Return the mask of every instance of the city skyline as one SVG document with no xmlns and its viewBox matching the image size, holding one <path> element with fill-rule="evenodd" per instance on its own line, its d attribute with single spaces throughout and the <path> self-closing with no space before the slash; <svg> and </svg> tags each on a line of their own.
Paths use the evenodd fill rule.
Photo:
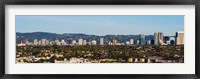
<svg viewBox="0 0 200 79">
<path fill-rule="evenodd" d="M 107 39 L 107 45 L 135 45 L 133 44 L 140 45 L 150 44 L 153 45 L 171 45 L 169 44 L 174 45 L 176 42 L 176 45 L 183 45 L 184 43 L 184 32 L 176 32 L 176 35 L 174 36 L 170 36 L 164 37 L 162 32 L 155 32 L 153 38 L 146 40 L 145 37 L 147 37 L 143 34 L 141 34 L 139 35 L 139 39 L 129 38 L 130 41 L 127 41 L 127 36 L 126 38 L 125 36 L 126 40 L 120 40 L 120 42 L 118 42 L 117 37 L 114 37 L 110 36 L 113 38 L 109 39 L 107 37 L 106 41 Z M 95 39 L 93 37 L 91 41 L 91 39 L 83 39 L 83 37 L 79 37 L 77 38 L 79 39 L 74 39 L 70 37 L 71 43 L 69 44 L 69 40 L 64 39 L 62 38 L 60 43 L 59 39 L 56 38 L 55 41 L 53 41 L 49 42 L 48 38 L 43 38 L 39 41 L 35 38 L 34 37 L 34 42 L 29 42 L 27 38 L 25 37 L 22 43 L 22 39 L 21 41 L 17 46 L 33 45 L 93 45 L 97 45 L 97 43 L 96 39 L 100 39 L 101 40 L 97 42 L 99 42 L 98 45 L 104 45 L 104 37 L 99 37 Z M 20 39 L 19 37 L 20 37 L 24 38 L 23 36 L 19 36 L 17 37 Z M 77 42 L 79 43 L 76 43 L 76 40 L 77 40 L 78 40 Z M 134 40 L 136 40 L 135 42 L 134 44 Z M 68 44 L 67 44 L 67 40 L 68 42 Z M 122 39 L 124 38 L 119 38 Z M 111 41 L 112 39 L 112 43 Z"/>
<path fill-rule="evenodd" d="M 180 31 L 184 31 L 184 16 L 90 16 L 86 15 L 82 16 L 23 16 L 19 15 L 21 16 L 16 16 L 16 32 L 24 33 L 31 32 L 47 32 L 60 34 L 67 33 L 80 33 L 94 35 L 98 35 L 102 36 L 111 34 L 116 35 L 137 35 L 139 34 L 152 35 L 156 32 L 163 32 L 165 37 L 166 36 L 174 36 L 174 32 Z"/>
</svg>

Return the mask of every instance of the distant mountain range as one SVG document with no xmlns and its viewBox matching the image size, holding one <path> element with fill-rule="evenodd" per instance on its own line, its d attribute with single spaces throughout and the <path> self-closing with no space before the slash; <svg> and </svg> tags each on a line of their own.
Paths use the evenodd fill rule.
<svg viewBox="0 0 200 79">
<path fill-rule="evenodd" d="M 60 39 L 69 40 L 77 40 L 81 38 L 87 40 L 87 41 L 96 40 L 97 42 L 101 39 L 99 38 L 104 38 L 105 41 L 111 41 L 115 38 L 116 39 L 120 42 L 130 41 L 130 39 L 138 40 L 139 39 L 139 35 L 109 35 L 101 36 L 95 35 L 91 35 L 79 33 L 68 33 L 58 34 L 54 33 L 42 32 L 37 32 L 23 33 L 17 32 L 16 35 L 16 42 L 19 43 L 25 39 L 27 39 L 31 42 L 35 39 L 41 40 L 42 39 L 47 39 L 53 41 L 57 39 L 62 40 Z M 145 40 L 153 40 L 154 36 L 152 35 L 145 35 Z"/>
</svg>

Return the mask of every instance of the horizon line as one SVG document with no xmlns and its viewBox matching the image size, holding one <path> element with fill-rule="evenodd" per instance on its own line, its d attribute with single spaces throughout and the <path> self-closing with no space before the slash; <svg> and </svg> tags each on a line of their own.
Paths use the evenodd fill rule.
<svg viewBox="0 0 200 79">
<path fill-rule="evenodd" d="M 113 35 L 141 35 L 139 34 L 113 34 L 99 35 L 93 34 L 79 33 L 60 33 L 48 32 L 44 32 L 42 33 L 47 33 L 60 34 L 80 34 L 91 35 L 100 36 Z M 37 31 L 33 32 L 15 32 L 18 33 L 30 33 L 43 32 L 41 31 Z M 175 32 L 176 33 L 175 31 L 174 35 L 163 35 L 166 36 L 175 36 Z M 153 34 L 146 34 L 142 33 L 140 34 L 149 35 L 155 35 Z M 181 32 L 180 31 L 177 31 L 177 32 Z M 166 33 L 161 32 L 164 34 Z M 182 32 L 183 32 L 185 31 L 181 31 Z M 158 32 L 153 32 L 156 33 Z"/>
</svg>

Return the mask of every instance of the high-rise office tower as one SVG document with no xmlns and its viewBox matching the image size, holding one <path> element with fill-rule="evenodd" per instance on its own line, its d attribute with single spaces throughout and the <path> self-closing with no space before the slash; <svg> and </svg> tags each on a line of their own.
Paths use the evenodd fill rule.
<svg viewBox="0 0 200 79">
<path fill-rule="evenodd" d="M 102 38 L 100 38 L 100 45 L 104 45 L 104 39 Z"/>
<path fill-rule="evenodd" d="M 134 44 L 134 40 L 132 39 L 130 39 L 130 44 L 133 45 Z"/>
<path fill-rule="evenodd" d="M 83 43 L 83 39 L 79 39 L 78 41 L 78 45 L 82 45 Z"/>
<path fill-rule="evenodd" d="M 38 43 L 37 39 L 34 39 L 34 40 L 33 44 L 36 45 L 38 45 Z"/>
<path fill-rule="evenodd" d="M 39 40 L 38 43 L 38 45 L 41 45 L 41 40 Z"/>
<path fill-rule="evenodd" d="M 113 39 L 112 43 L 113 41 L 113 45 L 117 45 L 117 40 L 115 39 Z"/>
<path fill-rule="evenodd" d="M 140 45 L 144 45 L 145 43 L 145 35 L 144 34 L 140 34 L 139 37 L 139 43 Z"/>
<path fill-rule="evenodd" d="M 161 32 L 158 33 L 159 37 L 158 36 L 159 40 L 159 44 L 162 44 L 163 42 L 163 33 Z"/>
<path fill-rule="evenodd" d="M 139 40 L 137 40 L 136 43 L 136 45 L 139 45 Z"/>
<path fill-rule="evenodd" d="M 158 33 L 154 33 L 154 44 L 157 45 L 158 45 L 159 41 L 158 43 Z"/>
<path fill-rule="evenodd" d="M 61 45 L 66 45 L 66 43 L 64 39 L 61 40 Z"/>
<path fill-rule="evenodd" d="M 46 39 L 42 39 L 41 44 L 42 46 L 46 45 L 45 40 L 46 42 Z"/>
<path fill-rule="evenodd" d="M 176 32 L 176 45 L 183 45 L 184 43 L 184 32 Z"/>
<path fill-rule="evenodd" d="M 161 32 L 157 32 L 159 33 L 154 33 L 154 44 L 156 45 L 164 43 L 163 42 L 163 33 Z"/>
<path fill-rule="evenodd" d="M 86 40 L 83 40 L 83 45 L 86 45 Z"/>
</svg>

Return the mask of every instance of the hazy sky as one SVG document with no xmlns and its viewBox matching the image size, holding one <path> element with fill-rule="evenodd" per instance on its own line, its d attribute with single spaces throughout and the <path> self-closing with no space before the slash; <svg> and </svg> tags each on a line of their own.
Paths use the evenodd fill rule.
<svg viewBox="0 0 200 79">
<path fill-rule="evenodd" d="M 122 34 L 127 35 L 131 34 L 135 35 L 138 34 L 153 35 L 155 31 L 156 32 L 163 32 L 165 36 L 166 35 L 171 36 L 171 35 L 175 35 L 175 32 L 180 31 L 184 31 L 184 16 L 101 16 L 103 15 L 97 16 L 18 16 L 20 15 L 16 16 L 16 32 L 23 32 L 21 33 L 28 32 L 45 32 L 60 33 L 58 34 L 65 33 L 78 33 L 91 34 L 98 35 L 117 34 Z"/>
</svg>

